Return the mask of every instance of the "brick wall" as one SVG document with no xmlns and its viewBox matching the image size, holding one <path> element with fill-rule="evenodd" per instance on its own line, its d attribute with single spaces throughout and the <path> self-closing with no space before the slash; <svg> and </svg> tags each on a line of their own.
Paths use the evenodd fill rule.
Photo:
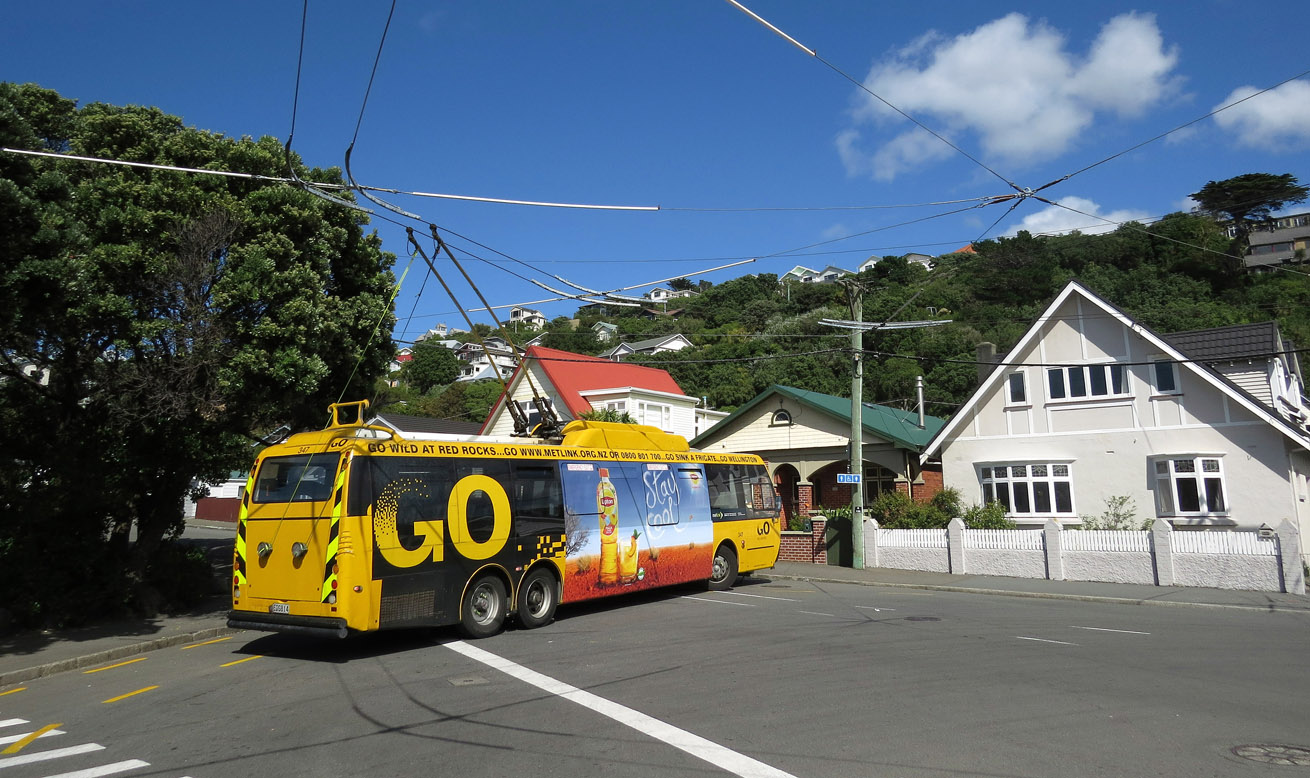
<svg viewBox="0 0 1310 778">
<path fill-rule="evenodd" d="M 827 555 L 825 538 L 826 518 L 813 518 L 811 532 L 786 531 L 782 533 L 779 562 L 797 562 L 819 564 L 827 564 Z"/>
<path fill-rule="evenodd" d="M 915 486 L 914 493 L 914 500 L 921 502 L 927 502 L 944 489 L 944 483 L 942 467 L 940 463 L 931 463 L 923 466 L 920 475 L 923 483 Z"/>
</svg>

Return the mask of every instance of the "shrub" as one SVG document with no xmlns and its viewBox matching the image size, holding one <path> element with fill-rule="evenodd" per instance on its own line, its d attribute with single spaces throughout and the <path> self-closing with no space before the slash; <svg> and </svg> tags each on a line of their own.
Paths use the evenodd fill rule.
<svg viewBox="0 0 1310 778">
<path fill-rule="evenodd" d="M 983 506 L 975 505 L 966 510 L 962 517 L 967 528 L 974 529 L 1016 529 L 1016 524 L 1005 516 L 1006 510 L 1003 504 L 994 501 Z"/>
<path fill-rule="evenodd" d="M 1150 528 L 1152 522 L 1150 518 L 1141 519 L 1137 518 L 1135 501 L 1130 496 L 1110 496 L 1105 499 L 1105 510 L 1098 516 L 1081 516 L 1082 524 L 1080 528 L 1087 530 L 1146 530 Z"/>
</svg>

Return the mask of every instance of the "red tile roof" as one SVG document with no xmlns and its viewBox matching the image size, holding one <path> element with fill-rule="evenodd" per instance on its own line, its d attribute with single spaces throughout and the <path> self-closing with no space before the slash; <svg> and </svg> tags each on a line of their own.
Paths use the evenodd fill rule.
<svg viewBox="0 0 1310 778">
<path fill-rule="evenodd" d="M 530 360 L 536 360 L 571 417 L 576 418 L 592 409 L 591 405 L 580 393 L 588 390 L 631 387 L 682 395 L 684 393 L 668 372 L 664 370 L 532 345 L 525 352 L 524 365 Z M 521 364 L 508 382 L 512 390 L 523 370 Z M 488 421 L 503 404 L 504 395 L 494 406 Z"/>
</svg>

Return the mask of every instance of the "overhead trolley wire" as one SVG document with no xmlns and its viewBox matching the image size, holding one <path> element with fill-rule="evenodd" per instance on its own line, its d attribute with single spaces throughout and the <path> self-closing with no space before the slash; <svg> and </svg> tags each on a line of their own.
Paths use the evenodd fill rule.
<svg viewBox="0 0 1310 778">
<path fill-rule="evenodd" d="M 1020 187 L 913 116 L 874 92 L 860 80 L 853 77 L 829 61 L 822 57 L 814 50 L 804 45 L 736 0 L 726 0 L 731 4 L 802 51 L 827 67 L 898 114 L 911 122 L 1008 185 L 1012 189 L 1021 193 L 1025 191 Z"/>
</svg>

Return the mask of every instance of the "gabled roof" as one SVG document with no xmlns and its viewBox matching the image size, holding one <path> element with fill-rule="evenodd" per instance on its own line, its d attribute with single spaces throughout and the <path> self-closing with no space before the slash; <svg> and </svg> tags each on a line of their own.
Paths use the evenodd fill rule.
<svg viewBox="0 0 1310 778">
<path fill-rule="evenodd" d="M 587 390 L 616 387 L 627 387 L 657 391 L 682 396 L 686 396 L 669 373 L 664 370 L 537 346 L 526 349 L 522 363 L 507 382 L 511 393 L 523 377 L 525 367 L 534 363 L 538 365 L 570 416 L 576 418 L 593 409 L 591 405 L 580 393 Z M 503 404 L 506 397 L 503 393 L 487 418 L 492 419 Z"/>
<path fill-rule="evenodd" d="M 478 433 L 481 427 L 481 423 L 422 417 L 388 412 L 378 414 L 374 420 L 403 433 L 410 432 L 455 434 L 460 435 L 473 435 Z"/>
<path fill-rule="evenodd" d="M 1310 451 L 1310 438 L 1281 418 L 1267 406 L 1202 362 L 1196 361 L 1169 340 L 1175 336 L 1162 336 L 1136 321 L 1121 309 L 1096 294 L 1076 280 L 1071 280 L 1044 310 L 1015 345 L 979 385 L 946 425 L 941 428 L 921 454 L 922 461 L 935 454 L 942 443 L 964 424 L 978 404 L 1003 380 L 1005 369 L 1013 363 L 1015 356 L 1028 348 L 1037 338 L 1043 326 L 1070 296 L 1076 295 L 1096 306 L 1144 339 L 1166 356 L 1178 362 L 1181 370 L 1187 370 L 1229 397 L 1255 415 L 1273 426 L 1294 442 Z"/>
<path fill-rule="evenodd" d="M 1261 323 L 1231 326 L 1167 334 L 1165 338 L 1194 359 L 1205 361 L 1233 361 L 1257 358 L 1269 359 L 1273 353 L 1283 349 L 1276 322 L 1270 321 Z"/>
<path fill-rule="evenodd" d="M 681 340 L 691 345 L 689 340 L 681 334 L 661 336 L 631 343 L 623 342 L 601 354 L 601 358 L 609 358 L 622 349 L 627 349 L 629 353 L 642 352 L 649 349 L 654 349 L 673 341 Z"/>
<path fill-rule="evenodd" d="M 864 430 L 906 449 L 920 451 L 946 422 L 942 418 L 925 415 L 925 429 L 918 429 L 917 414 L 877 404 L 864 403 L 861 422 Z M 774 384 L 692 441 L 693 447 L 717 430 L 722 433 L 733 420 L 742 416 L 774 394 L 782 395 L 801 404 L 849 424 L 851 417 L 851 399 Z"/>
</svg>

